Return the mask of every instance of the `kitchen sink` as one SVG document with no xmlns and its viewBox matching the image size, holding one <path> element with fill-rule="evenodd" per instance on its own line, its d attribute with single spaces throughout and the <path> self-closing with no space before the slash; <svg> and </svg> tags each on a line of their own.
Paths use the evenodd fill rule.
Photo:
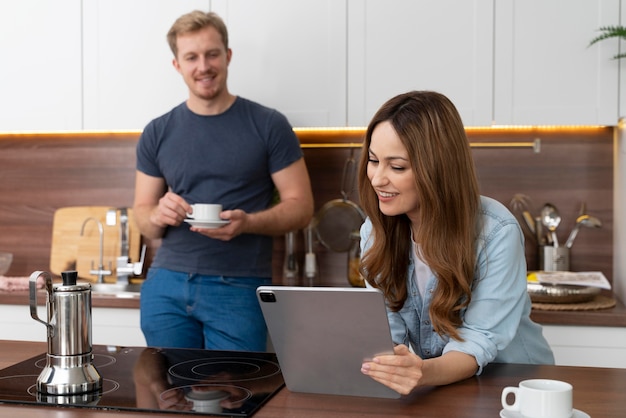
<svg viewBox="0 0 626 418">
<path fill-rule="evenodd" d="M 141 284 L 133 284 L 101 283 L 91 283 L 91 289 L 92 295 L 97 296 L 110 296 L 130 298 L 138 298 L 140 294 Z"/>
</svg>

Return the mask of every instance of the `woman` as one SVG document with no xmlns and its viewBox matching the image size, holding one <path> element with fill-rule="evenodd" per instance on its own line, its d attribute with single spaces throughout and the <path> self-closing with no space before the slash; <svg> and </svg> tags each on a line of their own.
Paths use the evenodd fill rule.
<svg viewBox="0 0 626 418">
<path fill-rule="evenodd" d="M 513 215 L 497 201 L 480 195 L 469 145 L 461 119 L 454 105 L 444 96 L 436 92 L 420 91 L 396 96 L 383 105 L 373 118 L 367 130 L 358 173 L 360 201 L 368 217 L 361 229 L 362 260 L 361 271 L 369 286 L 381 289 L 385 296 L 393 340 L 397 344 L 394 355 L 382 355 L 362 364 L 362 372 L 402 394 L 407 394 L 417 387 L 448 384 L 480 373 L 485 365 L 491 362 L 554 364 L 554 358 L 539 326 L 529 319 L 531 304 L 527 293 L 523 233 Z"/>
</svg>

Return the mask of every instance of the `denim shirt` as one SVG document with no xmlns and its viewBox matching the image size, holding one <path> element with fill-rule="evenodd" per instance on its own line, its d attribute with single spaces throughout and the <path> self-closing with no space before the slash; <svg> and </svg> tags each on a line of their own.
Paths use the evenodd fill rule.
<svg viewBox="0 0 626 418">
<path fill-rule="evenodd" d="M 481 196 L 482 229 L 478 237 L 475 272 L 472 288 L 472 297 L 469 306 L 461 312 L 462 323 L 457 330 L 464 341 L 459 341 L 438 335 L 433 329 L 429 315 L 429 306 L 432 300 L 432 295 L 437 285 L 437 279 L 433 273 L 427 282 L 425 295 L 420 294 L 413 276 L 414 266 L 412 260 L 408 266 L 408 295 L 403 307 L 397 312 L 387 310 L 393 341 L 397 344 L 404 344 L 411 347 L 415 353 L 424 359 L 440 356 L 450 351 L 459 351 L 475 357 L 478 367 L 478 374 L 482 373 L 482 368 L 490 362 L 511 363 L 554 364 L 553 354 L 542 333 L 542 327 L 530 320 L 531 302 L 527 292 L 526 269 L 523 234 L 515 218 L 502 204 L 493 199 Z M 371 245 L 372 224 L 368 218 L 361 228 L 361 246 L 364 254 Z"/>
</svg>

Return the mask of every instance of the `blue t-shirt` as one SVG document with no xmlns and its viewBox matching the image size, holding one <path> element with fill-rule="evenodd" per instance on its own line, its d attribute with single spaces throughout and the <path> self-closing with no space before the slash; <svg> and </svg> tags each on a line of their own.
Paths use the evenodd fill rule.
<svg viewBox="0 0 626 418">
<path fill-rule="evenodd" d="M 179 195 L 189 203 L 221 203 L 224 210 L 241 209 L 249 213 L 262 211 L 271 205 L 275 189 L 270 175 L 287 167 L 303 156 L 299 141 L 285 117 L 277 111 L 238 96 L 232 106 L 222 114 L 209 116 L 195 114 L 183 103 L 148 124 L 141 135 L 137 147 L 137 169 L 150 176 L 163 178 L 171 191 Z M 207 275 L 272 277 L 272 238 L 268 236 L 244 234 L 226 242 L 209 238 L 189 230 L 190 225 L 183 223 L 179 227 L 167 227 L 152 266 L 183 272 Z"/>
</svg>

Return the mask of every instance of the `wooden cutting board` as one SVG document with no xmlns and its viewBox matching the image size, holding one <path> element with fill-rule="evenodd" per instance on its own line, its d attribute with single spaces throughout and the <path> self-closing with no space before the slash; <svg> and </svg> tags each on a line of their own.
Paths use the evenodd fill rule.
<svg viewBox="0 0 626 418">
<path fill-rule="evenodd" d="M 100 262 L 100 236 L 98 223 L 94 220 L 101 222 L 103 229 L 103 240 L 102 250 L 104 270 L 111 270 L 112 275 L 104 277 L 104 281 L 113 283 L 117 281 L 116 268 L 117 258 L 121 253 L 121 240 L 120 209 L 116 210 L 115 225 L 107 225 L 106 221 L 107 213 L 112 208 L 107 206 L 83 206 L 79 207 L 67 207 L 58 209 L 54 214 L 50 266 L 51 273 L 60 276 L 61 272 L 68 270 L 77 270 L 79 278 L 93 282 L 97 281 L 97 275 L 91 275 L 89 270 L 98 269 Z M 127 209 L 129 224 L 129 255 L 131 263 L 139 261 L 141 242 L 141 235 L 134 221 L 132 209 Z"/>
</svg>

